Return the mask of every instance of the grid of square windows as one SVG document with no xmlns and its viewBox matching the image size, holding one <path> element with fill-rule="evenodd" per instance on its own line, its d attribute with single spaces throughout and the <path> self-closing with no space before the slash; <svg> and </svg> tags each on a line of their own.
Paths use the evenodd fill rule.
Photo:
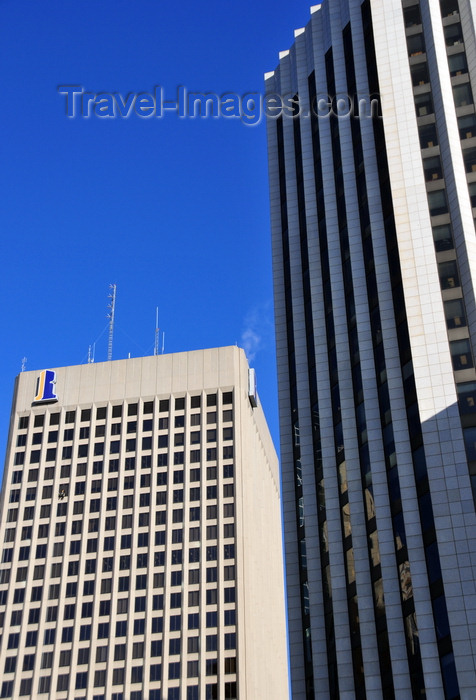
<svg viewBox="0 0 476 700">
<path fill-rule="evenodd" d="M 35 416 L 33 427 L 56 426 L 46 433 L 49 455 L 56 465 L 43 470 L 42 431 L 34 431 L 32 445 L 39 445 L 41 449 L 27 448 L 28 438 L 18 440 L 18 447 L 24 448 L 30 463 L 39 466 L 29 469 L 27 483 L 35 505 L 25 507 L 25 516 L 49 519 L 57 512 L 53 540 L 49 541 L 49 523 L 39 524 L 45 542 L 36 546 L 36 558 L 46 559 L 48 566 L 39 564 L 34 571 L 39 584 L 47 572 L 60 583 L 51 583 L 45 592 L 48 601 L 59 601 L 62 585 L 67 602 L 64 606 L 48 605 L 47 622 L 59 622 L 60 635 L 52 627 L 41 630 L 43 644 L 72 644 L 74 625 L 61 622 L 110 616 L 112 588 L 116 581 L 117 592 L 146 591 L 146 595 L 133 597 L 134 613 L 145 613 L 150 593 L 147 575 L 130 576 L 132 556 L 113 551 L 118 542 L 125 550 L 142 549 L 133 556 L 137 568 L 150 568 L 150 585 L 164 589 L 166 541 L 181 545 L 188 531 L 188 551 L 178 548 L 169 549 L 171 565 L 181 567 L 171 571 L 170 583 L 172 587 L 192 586 L 196 589 L 170 593 L 166 607 L 170 632 L 181 635 L 170 639 L 169 655 L 179 654 L 185 642 L 187 630 L 197 630 L 201 617 L 197 611 L 186 615 L 169 613 L 187 606 L 196 607 L 200 598 L 200 548 L 192 545 L 200 542 L 200 518 L 218 522 L 218 496 L 233 500 L 233 484 L 220 481 L 233 479 L 233 453 L 224 449 L 233 438 L 233 426 L 218 428 L 220 393 L 178 398 L 149 402 L 81 409 L 42 416 Z M 223 561 L 234 557 L 234 543 L 219 546 L 212 544 L 206 551 L 206 561 L 220 562 L 218 567 L 207 567 L 205 576 L 208 583 L 234 580 L 234 570 Z M 136 655 L 146 635 L 146 618 L 138 617 L 129 629 L 127 620 L 116 620 L 115 631 L 117 637 L 133 634 Z M 22 470 L 16 469 L 12 478 L 10 523 L 18 522 L 18 505 L 27 501 Z M 108 638 L 111 622 L 101 621 L 96 625 L 87 622 L 79 626 L 79 638 L 82 643 Z M 68 674 L 59 674 L 55 681 L 58 693 L 71 687 L 81 689 L 87 686 L 87 671 L 79 670 L 70 679 Z M 151 643 L 163 630 L 163 593 L 153 595 L 153 605 L 162 615 L 153 617 L 150 627 Z M 61 581 L 62 561 L 50 562 L 50 558 L 65 556 L 64 540 L 71 537 L 69 555 L 66 581 Z M 173 680 L 188 672 L 178 662 L 171 661 L 166 673 Z M 100 593 L 110 597 L 99 602 L 99 610 L 94 613 L 93 597 L 97 580 Z M 209 454 L 200 448 L 205 438 L 221 448 Z M 18 550 L 18 561 L 28 561 L 31 554 L 28 544 Z M 149 680 L 159 682 L 162 675 L 161 664 L 155 664 Z M 126 680 L 120 668 L 113 671 L 114 685 L 121 685 Z M 150 452 L 149 460 L 126 454 L 139 448 Z M 88 652 L 79 648 L 77 664 L 90 664 Z M 93 685 L 102 688 L 105 670 L 96 670 Z M 202 453 L 214 464 L 205 469 L 188 465 L 200 463 Z M 118 599 L 117 615 L 127 614 L 127 598 Z M 130 681 L 137 684 L 143 681 L 141 672 L 132 667 Z M 224 504 L 223 517 L 234 518 L 233 502 Z M 6 529 L 5 541 L 15 542 L 16 527 Z M 124 576 L 101 579 L 102 575 L 114 570 L 115 565 Z M 61 651 L 62 668 L 70 666 L 72 656 Z M 34 586 L 32 600 L 43 598 L 42 586 Z M 31 608 L 32 625 L 40 623 L 38 608 Z M 139 527 L 148 527 L 147 531 L 137 531 L 137 518 L 126 514 L 129 508 L 134 515 L 139 510 Z M 37 644 L 38 630 L 30 630 L 27 642 Z M 223 410 L 223 421 L 232 421 L 232 407 Z M 145 441 L 136 439 L 141 428 L 152 435 Z M 23 525 L 22 538 L 31 539 L 31 526 Z M 221 395 L 221 404 L 232 404 L 232 393 Z M 44 653 L 41 667 L 51 668 L 51 658 Z M 217 610 L 211 610 L 208 621 L 218 625 Z M 79 575 L 93 577 L 85 581 L 81 592 L 77 579 Z M 48 687 L 49 675 L 39 679 L 39 688 Z M 32 424 L 27 416 L 20 419 L 24 431 Z M 176 527 L 186 519 L 197 524 L 188 528 Z M 205 509 L 198 504 L 205 494 L 209 504 Z M 234 530 L 230 530 L 217 534 L 233 539 Z M 234 596 L 233 609 L 227 610 L 227 627 L 234 611 Z M 13 631 L 10 642 L 13 649 L 18 642 Z M 110 551 L 112 556 L 86 556 Z M 154 439 L 160 450 L 154 459 Z M 186 509 L 173 507 L 174 503 L 187 505 Z M 207 590 L 207 600 L 213 600 L 212 592 Z M 125 513 L 117 520 L 118 507 Z M 230 461 L 219 468 L 222 459 Z M 119 523 L 125 531 L 116 532 Z M 149 554 L 148 547 L 159 548 Z M 169 488 L 172 482 L 182 487 Z M 184 647 L 194 648 L 194 641 Z"/>
</svg>

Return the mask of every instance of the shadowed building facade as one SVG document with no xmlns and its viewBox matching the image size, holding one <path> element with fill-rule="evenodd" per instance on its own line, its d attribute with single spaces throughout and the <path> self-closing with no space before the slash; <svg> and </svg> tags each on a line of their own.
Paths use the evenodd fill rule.
<svg viewBox="0 0 476 700">
<path fill-rule="evenodd" d="M 293 97 L 284 114 L 268 119 L 268 136 L 288 600 L 293 700 L 316 698 L 447 698 L 473 698 L 476 686 L 476 521 L 474 501 L 476 474 L 476 377 L 473 352 L 476 335 L 476 243 L 473 206 L 476 202 L 476 41 L 475 36 L 476 2 L 469 0 L 330 0 L 312 8 L 308 27 L 296 31 L 293 48 L 281 53 L 278 69 L 266 75 L 266 94 Z"/>
<path fill-rule="evenodd" d="M 191 700 L 247 698 L 288 699 L 288 687 L 279 480 L 277 459 L 242 349 L 228 347 L 22 373 L 17 377 L 2 493 L 0 587 L 0 698 L 85 698 L 99 700 Z"/>
</svg>

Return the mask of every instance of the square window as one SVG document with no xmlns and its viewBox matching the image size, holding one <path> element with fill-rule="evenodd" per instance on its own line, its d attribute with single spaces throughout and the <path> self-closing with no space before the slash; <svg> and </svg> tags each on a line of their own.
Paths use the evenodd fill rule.
<svg viewBox="0 0 476 700">
<path fill-rule="evenodd" d="M 116 627 L 115 636 L 118 637 L 126 637 L 127 631 L 127 622 L 126 620 L 116 621 Z"/>
<path fill-rule="evenodd" d="M 207 519 L 211 520 L 215 520 L 217 517 L 217 506 L 215 505 L 210 505 L 212 506 L 207 506 Z"/>
<path fill-rule="evenodd" d="M 54 644 L 55 642 L 56 629 L 54 628 L 49 628 L 45 630 L 44 635 L 44 645 Z"/>
<path fill-rule="evenodd" d="M 215 627 L 217 627 L 217 611 L 210 611 L 206 613 L 206 627 L 210 628 Z"/>
<path fill-rule="evenodd" d="M 194 607 L 199 605 L 200 599 L 200 595 L 199 591 L 189 591 L 188 596 L 188 603 L 189 607 Z"/>
<path fill-rule="evenodd" d="M 98 646 L 96 650 L 96 662 L 99 663 L 103 662 L 107 662 L 108 652 L 108 647 L 106 646 Z"/>
<path fill-rule="evenodd" d="M 192 487 L 194 488 L 190 488 L 190 501 L 199 501 L 200 499 L 200 494 L 201 492 L 200 487 Z"/>
<path fill-rule="evenodd" d="M 22 670 L 25 671 L 33 670 L 35 661 L 35 654 L 28 654 L 23 656 L 23 666 Z"/>
<path fill-rule="evenodd" d="M 172 593 L 170 596 L 170 608 L 181 608 L 182 596 L 181 592 L 176 592 L 178 593 Z"/>
<path fill-rule="evenodd" d="M 70 666 L 71 662 L 71 650 L 62 650 L 60 653 L 59 662 L 59 666 L 61 667 Z"/>
<path fill-rule="evenodd" d="M 225 649 L 236 649 L 236 633 L 226 633 L 224 636 L 225 645 Z"/>
<path fill-rule="evenodd" d="M 225 626 L 234 626 L 236 623 L 236 614 L 235 610 L 225 610 L 224 617 L 225 622 Z"/>
<path fill-rule="evenodd" d="M 151 664 L 149 667 L 149 677 L 151 682 L 158 681 L 162 680 L 161 679 L 162 673 L 161 674 L 162 669 L 161 664 Z"/>
<path fill-rule="evenodd" d="M 206 604 L 208 605 L 217 604 L 218 595 L 216 587 L 212 589 L 207 589 L 206 592 Z"/>
<path fill-rule="evenodd" d="M 87 641 L 91 639 L 91 626 L 92 625 L 89 624 L 85 625 L 81 625 L 80 628 L 80 640 L 83 641 Z"/>
<path fill-rule="evenodd" d="M 234 517 L 234 503 L 225 503 L 223 507 L 223 513 L 224 517 Z"/>
<path fill-rule="evenodd" d="M 77 661 L 78 665 L 85 665 L 89 663 L 90 651 L 89 647 L 86 647 L 78 649 Z"/>
<path fill-rule="evenodd" d="M 41 669 L 45 669 L 50 668 L 52 667 L 53 657 L 53 652 L 45 652 L 42 654 L 41 661 Z"/>
<path fill-rule="evenodd" d="M 207 536 L 207 540 L 212 539 L 217 539 L 217 526 L 215 525 L 210 525 L 212 526 L 207 526 L 206 530 Z"/>
<path fill-rule="evenodd" d="M 200 581 L 200 574 L 199 569 L 190 569 L 189 572 L 189 583 L 190 585 L 194 584 L 198 584 Z"/>
<path fill-rule="evenodd" d="M 22 696 L 26 695 L 30 695 L 32 690 L 32 678 L 28 678 L 26 679 L 22 679 L 20 683 L 20 688 L 19 695 Z"/>
<path fill-rule="evenodd" d="M 218 669 L 218 664 L 217 659 L 206 659 L 206 675 L 209 676 L 213 675 L 217 675 Z"/>
<path fill-rule="evenodd" d="M 229 682 L 225 683 L 225 700 L 236 700 L 237 696 L 237 686 L 236 681 L 232 681 L 234 682 Z M 236 668 L 235 666 L 235 671 L 229 671 L 229 673 L 231 673 L 236 672 Z M 227 671 L 224 672 L 227 673 Z"/>
<path fill-rule="evenodd" d="M 187 649 L 188 653 L 198 653 L 199 651 L 199 639 L 198 635 L 193 637 L 189 637 L 187 643 Z"/>
<path fill-rule="evenodd" d="M 224 590 L 224 602 L 227 603 L 234 603 L 236 598 L 236 591 L 235 587 L 226 587 Z"/>
<path fill-rule="evenodd" d="M 39 678 L 38 691 L 40 694 L 43 693 L 49 693 L 50 689 L 50 683 L 51 677 L 49 676 L 44 676 Z"/>
<path fill-rule="evenodd" d="M 172 512 L 172 522 L 174 523 L 178 523 L 183 522 L 183 509 L 174 509 Z"/>
<path fill-rule="evenodd" d="M 214 394 L 208 394 L 206 398 L 206 401 L 207 407 L 214 406 L 218 405 L 217 404 L 217 395 L 216 393 Z"/>
<path fill-rule="evenodd" d="M 178 571 L 172 571 L 171 574 L 171 586 L 181 586 L 182 584 L 182 571 L 180 570 Z"/>
<path fill-rule="evenodd" d="M 49 622 L 53 622 L 57 620 L 57 616 L 58 610 L 57 606 L 50 606 L 47 608 L 46 621 Z M 38 614 L 39 613 L 39 609 L 34 609 L 30 611 L 30 615 L 33 611 L 34 610 L 38 610 Z M 38 616 L 38 620 L 36 620 L 37 623 L 39 620 L 39 614 Z"/>
<path fill-rule="evenodd" d="M 181 649 L 181 639 L 180 637 L 178 638 L 173 638 L 169 640 L 169 655 L 180 655 Z"/>
<path fill-rule="evenodd" d="M 64 618 L 65 620 L 74 619 L 75 616 L 76 604 L 68 604 L 64 606 Z"/>
<path fill-rule="evenodd" d="M 143 675 L 143 667 L 141 666 L 133 666 L 131 669 L 131 683 L 142 683 Z"/>
<path fill-rule="evenodd" d="M 206 551 L 206 560 L 209 561 L 213 561 L 217 560 L 217 546 L 207 546 Z"/>
<path fill-rule="evenodd" d="M 224 569 L 224 580 L 234 580 L 235 578 L 235 566 L 225 566 Z"/>
<path fill-rule="evenodd" d="M 114 660 L 116 661 L 123 660 L 125 659 L 126 651 L 126 645 L 124 644 L 116 644 L 114 648 Z"/>
<path fill-rule="evenodd" d="M 2 684 L 0 693 L 0 697 L 3 698 L 8 698 L 12 697 L 13 689 L 13 681 L 3 681 Z"/>
<path fill-rule="evenodd" d="M 43 414 L 39 415 L 36 415 L 34 419 L 34 427 L 43 427 L 44 425 L 44 421 L 45 415 Z"/>
<path fill-rule="evenodd" d="M 215 567 L 207 567 L 206 572 L 206 579 L 207 583 L 212 583 L 217 581 L 217 568 Z"/>
<path fill-rule="evenodd" d="M 124 681 L 124 668 L 115 668 L 117 669 L 113 669 L 113 679 L 112 681 L 113 685 L 123 685 Z"/>
<path fill-rule="evenodd" d="M 18 423 L 18 429 L 27 429 L 29 424 L 29 417 L 27 416 L 22 416 L 24 417 L 20 417 Z"/>
<path fill-rule="evenodd" d="M 94 687 L 101 687 L 105 686 L 106 680 L 106 671 L 104 670 L 97 670 L 99 671 L 95 671 L 94 678 Z"/>
<path fill-rule="evenodd" d="M 180 631 L 181 629 L 181 615 L 171 615 L 170 618 L 170 625 L 169 627 L 170 631 Z"/>
<path fill-rule="evenodd" d="M 87 580 L 84 582 L 83 589 L 83 595 L 86 596 L 90 595 L 94 595 L 95 587 L 95 581 L 93 580 Z"/>
<path fill-rule="evenodd" d="M 68 690 L 69 682 L 69 674 L 60 674 L 57 678 L 57 684 L 56 688 L 57 692 L 67 691 Z"/>
<path fill-rule="evenodd" d="M 107 639 L 109 636 L 109 625 L 108 621 L 103 623 L 99 623 L 98 625 L 97 638 L 100 639 Z"/>
<path fill-rule="evenodd" d="M 168 678 L 171 679 L 176 679 L 180 678 L 180 662 L 171 662 L 173 663 L 169 663 L 169 669 Z"/>
<path fill-rule="evenodd" d="M 235 548 L 234 544 L 225 544 L 224 547 L 224 559 L 233 559 L 235 556 Z"/>
<path fill-rule="evenodd" d="M 151 657 L 155 657 L 162 656 L 162 640 L 152 640 L 151 643 Z"/>
<path fill-rule="evenodd" d="M 199 629 L 199 613 L 189 613 L 188 618 L 188 628 L 189 630 L 194 629 Z"/>
<path fill-rule="evenodd" d="M 134 609 L 135 612 L 145 612 L 146 608 L 146 597 L 144 596 L 140 596 L 135 598 L 135 602 Z"/>
<path fill-rule="evenodd" d="M 200 527 L 193 527 L 189 528 L 189 541 L 191 542 L 200 541 Z M 198 517 L 192 518 L 191 516 L 189 520 L 198 520 L 200 519 L 200 515 L 198 513 Z M 193 513 L 190 513 L 190 517 L 192 514 Z M 195 509 L 190 509 L 191 511 Z"/>
<path fill-rule="evenodd" d="M 133 627 L 134 633 L 133 631 L 134 635 L 144 635 L 145 631 L 145 619 L 141 618 L 143 619 L 136 619 L 135 618 Z"/>
</svg>

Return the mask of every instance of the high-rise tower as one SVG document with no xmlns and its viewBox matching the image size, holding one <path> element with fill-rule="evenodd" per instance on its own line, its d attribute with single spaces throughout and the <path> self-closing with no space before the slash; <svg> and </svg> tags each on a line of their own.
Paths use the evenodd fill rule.
<svg viewBox="0 0 476 700">
<path fill-rule="evenodd" d="M 251 698 L 287 700 L 288 692 L 279 480 L 277 459 L 242 349 L 231 347 L 20 373 L 17 379 L 2 494 L 0 586 L 0 698 L 118 700 L 194 700 Z"/>
<path fill-rule="evenodd" d="M 472 0 L 329 0 L 312 9 L 308 27 L 296 31 L 293 48 L 280 54 L 279 68 L 266 76 L 266 90 L 274 111 L 268 129 L 286 555 L 293 698 L 473 698 L 476 686 L 476 375 L 474 364 L 476 333 L 476 238 L 472 205 L 476 205 L 476 2 Z M 287 96 L 286 110 L 279 114 L 279 96 Z"/>
</svg>

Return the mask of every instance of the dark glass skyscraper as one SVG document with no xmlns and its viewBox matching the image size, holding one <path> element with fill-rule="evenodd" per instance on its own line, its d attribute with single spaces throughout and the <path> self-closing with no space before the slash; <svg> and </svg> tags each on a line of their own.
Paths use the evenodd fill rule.
<svg viewBox="0 0 476 700">
<path fill-rule="evenodd" d="M 269 156 L 287 576 L 293 700 L 316 698 L 447 698 L 473 698 L 476 686 L 476 377 L 474 357 L 476 334 L 476 243 L 473 206 L 476 202 L 476 2 L 472 0 L 329 0 L 312 9 L 308 27 L 296 31 L 293 48 L 280 54 L 279 68 L 265 76 L 267 95 L 287 96 L 287 108 L 268 120 Z"/>
</svg>

